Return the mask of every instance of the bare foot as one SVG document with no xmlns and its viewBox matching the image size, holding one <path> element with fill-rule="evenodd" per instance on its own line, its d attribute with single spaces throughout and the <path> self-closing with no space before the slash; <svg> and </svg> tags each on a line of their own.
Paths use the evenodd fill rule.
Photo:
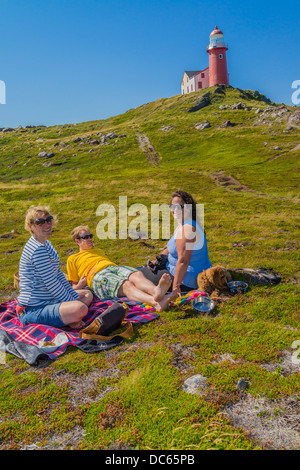
<svg viewBox="0 0 300 470">
<path fill-rule="evenodd" d="M 164 273 L 161 278 L 158 285 L 155 287 L 153 297 L 156 302 L 157 302 L 161 301 L 164 297 L 170 286 L 172 282 L 172 278 L 171 277 L 168 273 Z"/>
<path fill-rule="evenodd" d="M 85 324 L 83 321 L 78 321 L 80 322 L 76 322 L 68 324 L 67 326 L 72 329 L 78 329 L 78 330 L 83 328 Z"/>
<path fill-rule="evenodd" d="M 165 295 L 161 301 L 157 302 L 154 306 L 155 307 L 157 311 L 161 312 L 167 310 L 170 301 L 175 300 L 179 295 L 180 297 L 179 290 L 177 289 L 175 290 L 174 290 L 169 294 Z"/>
</svg>

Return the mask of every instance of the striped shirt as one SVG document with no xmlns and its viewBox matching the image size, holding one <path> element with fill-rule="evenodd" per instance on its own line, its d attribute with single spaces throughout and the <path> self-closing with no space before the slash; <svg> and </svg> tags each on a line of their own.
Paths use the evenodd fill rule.
<svg viewBox="0 0 300 470">
<path fill-rule="evenodd" d="M 43 244 L 31 236 L 24 248 L 20 260 L 19 268 L 20 286 L 20 294 L 18 297 L 18 304 L 22 306 L 35 306 L 43 304 L 61 303 L 67 301 L 77 300 L 79 296 L 70 285 L 65 276 L 62 272 L 59 266 L 59 257 L 54 247 L 48 240 Z"/>
</svg>

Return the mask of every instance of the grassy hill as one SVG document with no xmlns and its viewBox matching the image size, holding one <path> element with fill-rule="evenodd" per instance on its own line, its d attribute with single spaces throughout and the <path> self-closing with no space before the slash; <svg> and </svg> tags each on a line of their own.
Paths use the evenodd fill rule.
<svg viewBox="0 0 300 470">
<path fill-rule="evenodd" d="M 39 126 L 0 132 L 0 181 L 2 209 L 0 216 L 0 283 L 1 299 L 6 300 L 17 295 L 13 287 L 13 275 L 17 271 L 21 251 L 29 236 L 24 229 L 24 214 L 31 204 L 49 204 L 59 221 L 51 239 L 58 252 L 64 269 L 67 258 L 74 248 L 70 236 L 73 226 L 87 223 L 94 234 L 99 219 L 95 211 L 100 204 L 109 203 L 118 208 L 119 196 L 127 196 L 128 206 L 140 202 L 148 207 L 156 203 L 169 203 L 172 192 L 179 188 L 191 193 L 199 203 L 204 203 L 206 232 L 211 262 L 228 267 L 271 267 L 282 276 L 282 283 L 275 287 L 251 287 L 246 293 L 218 303 L 213 316 L 198 316 L 190 307 L 178 308 L 161 314 L 159 320 L 135 329 L 135 337 L 109 352 L 90 356 L 73 349 L 46 368 L 35 369 L 10 356 L 2 367 L 0 445 L 4 448 L 21 448 L 33 442 L 43 448 L 178 449 L 299 448 L 299 423 L 297 428 L 295 411 L 299 410 L 299 368 L 292 363 L 293 341 L 300 340 L 299 323 L 299 175 L 296 170 L 300 152 L 300 113 L 297 108 L 273 103 L 258 92 L 221 86 L 152 102 L 105 120 L 47 127 Z M 116 263 L 137 266 L 157 256 L 164 240 L 117 240 L 96 241 Z M 199 373 L 206 377 L 208 386 L 201 396 L 188 394 L 181 389 L 184 379 Z M 246 379 L 250 386 L 245 393 L 237 389 L 236 384 L 240 378 Z"/>
</svg>

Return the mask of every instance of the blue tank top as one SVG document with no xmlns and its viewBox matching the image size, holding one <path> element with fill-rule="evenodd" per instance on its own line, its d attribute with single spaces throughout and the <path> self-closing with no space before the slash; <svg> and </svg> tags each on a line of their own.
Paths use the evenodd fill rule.
<svg viewBox="0 0 300 470">
<path fill-rule="evenodd" d="M 200 241 L 194 244 L 188 268 L 184 277 L 181 283 L 188 287 L 195 288 L 197 287 L 197 275 L 201 272 L 213 266 L 212 265 L 209 259 L 207 246 L 207 242 L 206 237 L 203 231 L 199 226 L 194 220 L 188 220 L 182 225 L 188 224 L 192 225 L 196 228 L 200 235 Z M 176 243 L 176 237 L 180 226 L 179 226 L 169 241 L 167 245 L 168 251 L 168 261 L 166 267 L 170 273 L 174 276 L 176 267 L 178 260 L 178 255 Z"/>
</svg>

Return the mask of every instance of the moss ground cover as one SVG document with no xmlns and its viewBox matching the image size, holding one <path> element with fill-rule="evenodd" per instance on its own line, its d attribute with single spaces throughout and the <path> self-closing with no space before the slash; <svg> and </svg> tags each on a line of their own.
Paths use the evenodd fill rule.
<svg viewBox="0 0 300 470">
<path fill-rule="evenodd" d="M 171 193 L 179 187 L 193 194 L 198 203 L 204 203 L 206 232 L 211 262 L 228 267 L 271 267 L 282 276 L 282 283 L 273 287 L 251 286 L 246 293 L 218 302 L 212 316 L 198 316 L 190 306 L 178 307 L 161 314 L 158 320 L 134 328 L 134 336 L 112 351 L 89 356 L 71 347 L 63 356 L 45 368 L 31 368 L 13 356 L 7 356 L 0 375 L 0 447 L 18 449 L 33 443 L 42 448 L 110 449 L 255 449 L 267 446 L 264 440 L 253 439 L 246 428 L 237 427 L 225 412 L 225 408 L 237 403 L 246 395 L 274 400 L 299 399 L 299 369 L 291 367 L 292 343 L 299 340 L 299 201 L 297 165 L 300 129 L 287 130 L 287 119 L 296 109 L 287 106 L 286 117 L 271 117 L 269 112 L 257 114 L 256 108 L 267 109 L 271 104 L 260 100 L 252 93 L 228 87 L 221 94 L 210 88 L 211 105 L 193 113 L 188 112 L 203 92 L 157 100 L 107 120 L 21 130 L 1 135 L 0 199 L 3 209 L 0 214 L 0 281 L 1 301 L 18 295 L 12 284 L 22 249 L 29 236 L 24 229 L 24 214 L 31 204 L 49 204 L 58 221 L 51 240 L 57 249 L 64 270 L 67 258 L 76 249 L 70 238 L 71 229 L 78 224 L 88 224 L 94 234 L 100 218 L 95 213 L 100 203 L 111 203 L 118 209 L 119 196 L 127 196 L 128 205 L 141 202 L 147 206 L 150 220 L 151 204 L 169 202 Z M 117 239 L 95 240 L 117 264 L 141 265 L 157 255 L 166 240 L 121 240 Z M 207 388 L 199 395 L 188 394 L 182 388 L 184 380 L 195 373 L 207 377 Z M 151 162 L 139 144 L 139 135 L 147 135 L 159 159 Z M 230 106 L 241 101 L 250 109 L 220 109 L 220 105 Z M 244 393 L 235 386 L 240 378 L 247 380 L 249 387 Z M 199 131 L 194 126 L 207 120 L 212 127 Z M 55 153 L 48 159 L 37 156 L 42 151 Z M 114 132 L 118 137 L 101 141 L 108 132 Z M 220 127 L 225 120 L 236 124 L 232 127 Z M 271 103 L 274 111 L 281 107 Z M 90 144 L 97 138 L 100 144 Z"/>
</svg>

